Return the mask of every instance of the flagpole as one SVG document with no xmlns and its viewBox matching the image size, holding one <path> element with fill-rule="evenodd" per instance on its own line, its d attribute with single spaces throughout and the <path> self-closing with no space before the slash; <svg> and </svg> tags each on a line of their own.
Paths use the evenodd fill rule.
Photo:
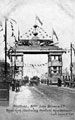
<svg viewBox="0 0 75 120">
<path fill-rule="evenodd" d="M 6 78 L 7 70 L 7 19 L 5 17 L 5 76 Z"/>
<path fill-rule="evenodd" d="M 72 42 L 70 45 L 70 52 L 71 50 L 70 57 L 71 62 L 70 65 L 70 74 L 71 78 L 69 84 L 70 88 L 71 87 L 72 77 L 73 72 L 72 74 L 73 70 L 72 72 Z"/>
<path fill-rule="evenodd" d="M 52 29 L 52 41 L 53 39 L 53 27 Z"/>
</svg>

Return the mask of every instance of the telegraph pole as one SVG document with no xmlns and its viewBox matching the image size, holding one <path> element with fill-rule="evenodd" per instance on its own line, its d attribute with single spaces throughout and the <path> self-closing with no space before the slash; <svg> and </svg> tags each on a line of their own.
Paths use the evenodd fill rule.
<svg viewBox="0 0 75 120">
<path fill-rule="evenodd" d="M 7 70 L 7 19 L 5 17 L 5 37 L 4 35 L 5 39 L 5 76 L 6 78 Z"/>
<path fill-rule="evenodd" d="M 70 45 L 70 53 L 71 51 L 70 56 L 71 59 L 69 60 L 71 60 L 70 65 L 70 75 L 71 77 L 69 85 L 71 88 L 72 76 L 72 66 L 73 68 L 72 61 L 72 42 Z"/>
</svg>

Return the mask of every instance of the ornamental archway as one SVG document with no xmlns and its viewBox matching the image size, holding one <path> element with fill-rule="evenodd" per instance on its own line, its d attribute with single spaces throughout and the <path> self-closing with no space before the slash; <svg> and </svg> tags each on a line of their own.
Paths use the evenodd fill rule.
<svg viewBox="0 0 75 120">
<path fill-rule="evenodd" d="M 20 35 L 18 41 L 15 41 L 15 46 L 11 49 L 9 51 L 11 64 L 12 76 L 14 79 L 16 74 L 17 74 L 17 79 L 19 75 L 20 80 L 21 78 L 22 80 L 23 74 L 24 60 L 23 57 L 24 59 L 24 54 L 47 54 L 48 56 L 48 77 L 52 77 L 54 75 L 62 75 L 62 55 L 64 52 L 64 50 L 63 49 L 58 47 L 59 46 L 56 46 L 53 40 L 53 36 L 54 34 L 57 40 L 57 38 L 58 38 L 56 33 L 57 32 L 53 31 L 53 35 L 52 36 L 50 36 L 43 30 L 44 29 L 38 26 L 39 25 L 34 25 L 33 28 L 31 28 L 28 32 L 27 34 L 27 32 L 23 35 L 25 35 L 25 38 L 21 38 L 23 37 L 21 36 Z M 40 33 L 42 37 L 39 37 L 39 35 Z M 44 33 L 45 35 L 42 34 Z"/>
</svg>

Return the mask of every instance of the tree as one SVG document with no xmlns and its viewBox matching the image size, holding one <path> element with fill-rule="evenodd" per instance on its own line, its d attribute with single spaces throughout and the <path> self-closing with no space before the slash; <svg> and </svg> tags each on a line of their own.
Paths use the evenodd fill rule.
<svg viewBox="0 0 75 120">
<path fill-rule="evenodd" d="M 0 61 L 0 81 L 5 81 L 10 82 L 11 80 L 12 72 L 11 74 L 10 65 L 11 64 L 7 63 L 7 72 L 5 77 L 5 62 L 1 60 Z"/>
</svg>

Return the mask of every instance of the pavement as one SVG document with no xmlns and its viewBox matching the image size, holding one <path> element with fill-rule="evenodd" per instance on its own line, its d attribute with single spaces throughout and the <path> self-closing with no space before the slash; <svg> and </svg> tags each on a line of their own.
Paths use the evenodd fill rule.
<svg viewBox="0 0 75 120">
<path fill-rule="evenodd" d="M 75 88 L 72 88 L 65 86 L 65 88 L 63 84 L 60 88 L 60 89 L 65 91 L 68 92 L 75 93 Z M 55 86 L 51 86 L 54 87 L 58 87 L 56 84 Z"/>
<path fill-rule="evenodd" d="M 72 92 L 73 91 L 75 91 L 75 88 L 71 88 L 66 86 L 67 87 L 62 86 L 61 88 L 66 89 L 64 90 L 68 90 Z"/>
<path fill-rule="evenodd" d="M 71 87 L 72 88 L 65 86 L 65 88 L 63 84 L 60 88 L 67 91 L 69 90 L 71 92 L 75 91 L 75 88 Z M 53 87 L 59 87 L 56 85 L 48 85 Z M 43 85 L 47 85 L 48 84 L 41 84 Z"/>
</svg>

